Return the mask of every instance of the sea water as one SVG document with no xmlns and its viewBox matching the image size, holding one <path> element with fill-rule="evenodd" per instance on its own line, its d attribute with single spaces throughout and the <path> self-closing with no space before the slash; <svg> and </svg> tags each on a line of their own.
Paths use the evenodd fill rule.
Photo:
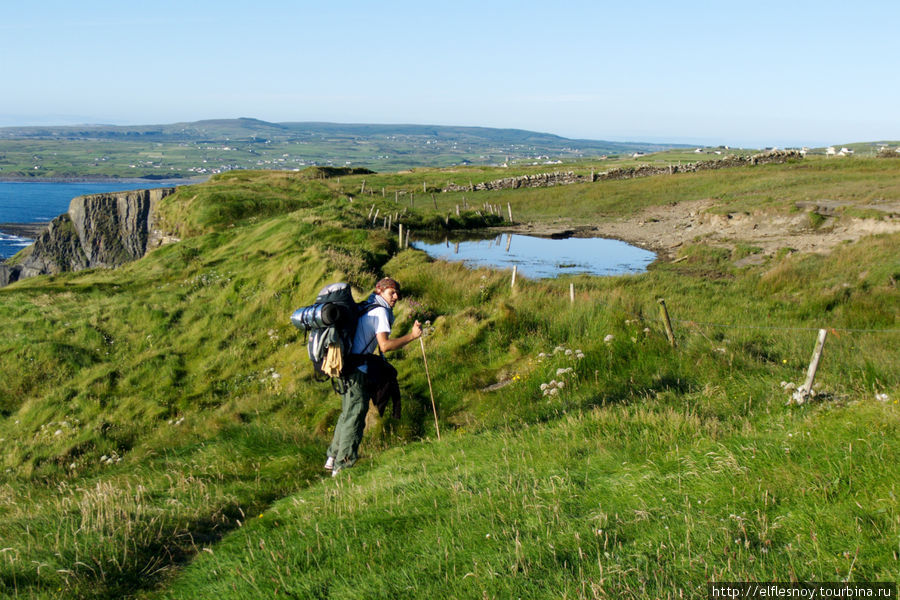
<svg viewBox="0 0 900 600">
<path fill-rule="evenodd" d="M 0 223 L 36 223 L 47 222 L 68 211 L 70 201 L 75 197 L 89 194 L 173 186 L 172 182 L 146 181 L 127 181 L 111 182 L 0 182 Z M 4 260 L 31 244 L 35 240 L 7 234 L 0 231 L 0 261 Z"/>
</svg>

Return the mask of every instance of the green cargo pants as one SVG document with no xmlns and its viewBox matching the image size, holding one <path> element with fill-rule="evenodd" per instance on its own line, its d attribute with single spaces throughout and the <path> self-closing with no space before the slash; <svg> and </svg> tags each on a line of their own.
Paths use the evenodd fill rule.
<svg viewBox="0 0 900 600">
<path fill-rule="evenodd" d="M 342 395 L 342 412 L 335 426 L 333 439 L 327 453 L 331 457 L 335 457 L 335 468 L 344 468 L 352 466 L 358 458 L 358 449 L 362 438 L 369 401 L 366 386 L 366 374 L 356 370 L 347 377 L 347 384 Z"/>
</svg>

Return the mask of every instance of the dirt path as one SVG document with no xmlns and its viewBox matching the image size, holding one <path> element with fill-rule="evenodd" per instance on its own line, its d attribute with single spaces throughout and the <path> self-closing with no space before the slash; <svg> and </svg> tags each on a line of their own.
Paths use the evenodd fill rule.
<svg viewBox="0 0 900 600">
<path fill-rule="evenodd" d="M 574 225 L 569 229 L 559 226 L 526 225 L 515 229 L 517 233 L 556 236 L 571 235 L 586 237 L 600 236 L 618 239 L 658 252 L 662 258 L 673 258 L 683 244 L 699 242 L 715 246 L 733 248 L 741 244 L 761 249 L 741 262 L 747 263 L 758 262 L 782 248 L 789 248 L 802 252 L 827 253 L 840 244 L 874 234 L 900 232 L 900 202 L 861 205 L 856 208 L 883 213 L 882 218 L 857 218 L 842 216 L 840 209 L 853 205 L 831 201 L 798 204 L 798 211 L 789 214 L 743 213 L 720 214 L 711 211 L 715 204 L 710 200 L 679 203 L 673 206 L 654 206 L 631 218 L 591 225 Z"/>
</svg>

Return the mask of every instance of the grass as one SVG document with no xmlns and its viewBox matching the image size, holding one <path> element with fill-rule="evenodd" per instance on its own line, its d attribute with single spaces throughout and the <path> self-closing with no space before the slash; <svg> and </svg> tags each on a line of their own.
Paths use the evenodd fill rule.
<svg viewBox="0 0 900 600">
<path fill-rule="evenodd" d="M 681 249 L 681 262 L 657 264 L 645 274 L 613 278 L 520 279 L 513 291 L 507 273 L 432 261 L 418 251 L 400 251 L 394 235 L 369 224 L 370 204 L 401 214 L 392 198 L 346 199 L 366 175 L 312 181 L 299 173 L 233 173 L 170 195 L 161 207 L 163 220 L 186 238 L 124 267 L 29 279 L 0 290 L 0 444 L 0 595 L 45 598 L 333 597 L 702 597 L 707 580 L 896 580 L 900 574 L 897 497 L 898 355 L 897 235 L 873 236 L 824 256 L 783 253 L 758 266 L 733 266 L 751 247 L 726 251 L 697 244 Z M 429 392 L 417 343 L 394 354 L 404 393 L 402 419 L 373 419 L 362 446 L 363 461 L 341 479 L 322 481 L 321 463 L 339 408 L 328 385 L 314 383 L 302 339 L 286 318 L 330 281 L 351 280 L 359 299 L 382 273 L 405 283 L 394 332 L 427 315 L 435 328 L 425 341 L 443 440 L 436 442 Z M 649 204 L 712 197 L 723 210 L 764 206 L 779 211 L 806 197 L 895 197 L 895 161 L 822 162 L 496 194 L 533 220 L 610 218 Z M 801 383 L 820 327 L 830 329 L 815 401 L 792 406 L 781 382 Z M 440 228 L 452 197 L 405 208 L 407 223 Z M 669 347 L 659 317 L 658 297 L 666 298 L 679 346 Z M 422 186 L 413 172 L 393 185 Z M 569 283 L 575 283 L 576 303 L 569 303 Z"/>
</svg>

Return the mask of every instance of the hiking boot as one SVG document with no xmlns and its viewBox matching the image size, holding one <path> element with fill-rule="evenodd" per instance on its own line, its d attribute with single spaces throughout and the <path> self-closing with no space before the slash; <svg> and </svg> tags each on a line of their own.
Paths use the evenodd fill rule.
<svg viewBox="0 0 900 600">
<path fill-rule="evenodd" d="M 332 471 L 334 469 L 334 465 L 335 461 L 334 457 L 328 456 L 326 461 L 324 465 L 324 469 L 328 471 Z"/>
</svg>

